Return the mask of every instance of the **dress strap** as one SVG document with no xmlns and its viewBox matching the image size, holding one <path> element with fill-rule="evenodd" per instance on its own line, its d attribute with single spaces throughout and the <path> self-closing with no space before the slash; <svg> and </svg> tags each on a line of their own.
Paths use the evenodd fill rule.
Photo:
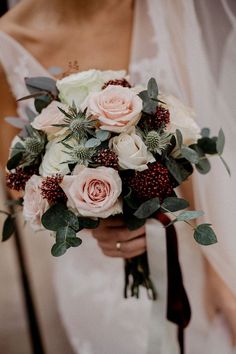
<svg viewBox="0 0 236 354">
<path fill-rule="evenodd" d="M 24 81 L 24 78 L 30 76 L 51 76 L 47 70 L 36 60 L 31 53 L 27 51 L 24 47 L 11 36 L 4 32 L 0 31 L 0 62 L 6 74 L 7 80 L 12 92 L 16 99 L 17 99 L 27 94 L 27 92 Z"/>
</svg>

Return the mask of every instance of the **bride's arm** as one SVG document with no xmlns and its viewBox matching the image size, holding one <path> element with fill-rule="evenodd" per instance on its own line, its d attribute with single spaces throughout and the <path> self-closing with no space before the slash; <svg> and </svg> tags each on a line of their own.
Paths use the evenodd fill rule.
<svg viewBox="0 0 236 354">
<path fill-rule="evenodd" d="M 7 116 L 16 116 L 16 103 L 14 98 L 12 95 L 7 82 L 4 72 L 0 64 L 0 122 L 0 152 L 1 150 L 0 159 L 0 166 L 4 169 L 8 159 L 9 151 L 9 147 L 11 142 L 14 137 L 19 131 L 19 130 L 11 126 L 3 119 Z"/>
<path fill-rule="evenodd" d="M 206 309 L 209 319 L 212 320 L 217 312 L 221 312 L 225 318 L 228 324 L 231 331 L 233 344 L 236 346 L 236 297 L 224 281 L 218 274 L 213 267 L 204 255 L 205 275 L 205 289 Z M 189 201 L 192 208 L 194 208 L 193 197 L 193 193 L 192 182 L 191 178 L 181 186 L 181 191 L 185 198 Z"/>
<path fill-rule="evenodd" d="M 225 318 L 231 331 L 233 345 L 236 346 L 236 297 L 224 281 L 218 274 L 210 264 L 206 258 L 205 260 L 205 271 L 206 269 L 205 278 L 205 290 L 206 308 L 208 315 L 209 319 L 212 320 L 217 312 L 221 312 Z"/>
</svg>

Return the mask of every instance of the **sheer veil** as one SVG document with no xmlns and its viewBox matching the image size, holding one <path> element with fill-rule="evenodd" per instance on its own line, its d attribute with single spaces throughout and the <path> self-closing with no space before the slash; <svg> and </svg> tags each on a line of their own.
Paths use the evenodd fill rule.
<svg viewBox="0 0 236 354">
<path fill-rule="evenodd" d="M 213 224 L 218 237 L 218 244 L 211 247 L 202 248 L 203 252 L 232 290 L 236 293 L 236 259 L 235 255 L 236 247 L 236 229 L 234 223 L 236 216 L 235 196 L 236 188 L 236 164 L 234 156 L 236 149 L 236 109 L 236 92 L 235 88 L 236 74 L 234 68 L 236 60 L 236 4 L 230 0 L 209 1 L 199 0 L 158 1 L 152 0 L 143 1 L 137 0 L 136 13 L 134 28 L 133 55 L 131 70 L 134 79 L 146 81 L 150 75 L 157 77 L 160 87 L 176 95 L 186 103 L 194 107 L 197 114 L 197 119 L 201 127 L 207 126 L 212 127 L 212 134 L 217 134 L 220 127 L 223 128 L 226 138 L 226 144 L 224 156 L 231 169 L 231 177 L 228 176 L 219 158 L 212 160 L 212 172 L 205 177 L 195 173 L 193 184 L 193 190 L 196 207 L 205 210 L 205 219 Z M 143 18 L 145 13 L 148 13 L 147 19 Z"/>
</svg>

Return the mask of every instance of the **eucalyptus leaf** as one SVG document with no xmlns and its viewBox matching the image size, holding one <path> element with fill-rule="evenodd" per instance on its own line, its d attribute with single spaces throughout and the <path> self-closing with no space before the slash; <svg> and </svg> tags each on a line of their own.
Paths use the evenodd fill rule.
<svg viewBox="0 0 236 354">
<path fill-rule="evenodd" d="M 145 224 L 146 220 L 147 219 L 139 219 L 135 217 L 135 216 L 131 214 L 126 213 L 122 216 L 124 217 L 124 221 L 127 227 L 130 231 L 135 230 L 141 227 Z"/>
<path fill-rule="evenodd" d="M 52 99 L 50 96 L 46 95 L 42 96 L 39 96 L 39 97 L 35 99 L 34 104 L 35 108 L 38 113 L 41 113 L 44 108 L 45 108 L 51 103 Z"/>
<path fill-rule="evenodd" d="M 183 137 L 181 131 L 178 129 L 176 129 L 176 134 L 177 142 L 179 146 L 179 148 L 181 148 L 183 143 Z"/>
<path fill-rule="evenodd" d="M 209 137 L 210 135 L 210 129 L 208 128 L 202 128 L 201 132 L 201 136 L 204 137 Z"/>
<path fill-rule="evenodd" d="M 215 233 L 211 227 L 211 225 L 209 224 L 199 224 L 195 229 L 194 233 L 194 237 L 197 242 L 202 245 L 209 245 L 217 243 L 217 238 Z"/>
<path fill-rule="evenodd" d="M 216 144 L 216 148 L 219 155 L 221 155 L 223 153 L 225 142 L 225 137 L 224 133 L 222 129 L 220 129 L 217 140 Z"/>
<path fill-rule="evenodd" d="M 212 155 L 217 153 L 216 142 L 215 138 L 205 137 L 201 137 L 203 138 L 198 139 L 197 144 L 197 146 L 199 146 L 203 152 L 207 154 L 211 154 Z"/>
<path fill-rule="evenodd" d="M 97 139 L 98 139 L 103 142 L 104 141 L 106 141 L 110 136 L 110 132 L 105 130 L 97 130 L 95 134 Z"/>
<path fill-rule="evenodd" d="M 206 157 L 202 157 L 201 159 L 200 157 L 198 164 L 195 165 L 195 166 L 199 173 L 204 174 L 206 174 L 210 171 L 211 167 L 210 162 Z"/>
<path fill-rule="evenodd" d="M 135 217 L 139 219 L 145 219 L 149 217 L 155 213 L 160 207 L 160 202 L 159 198 L 156 197 L 149 200 L 140 205 L 140 206 L 134 214 Z"/>
<path fill-rule="evenodd" d="M 74 229 L 73 229 L 68 225 L 64 227 L 61 227 L 57 230 L 56 235 L 56 243 L 65 241 L 68 239 L 66 238 L 71 238 L 76 237 L 76 233 Z"/>
<path fill-rule="evenodd" d="M 7 169 L 10 170 L 14 169 L 19 166 L 20 163 L 23 157 L 23 152 L 19 152 L 17 153 L 10 158 L 7 163 Z"/>
<path fill-rule="evenodd" d="M 101 144 L 101 140 L 100 140 L 96 138 L 92 138 L 88 140 L 87 140 L 85 144 L 85 147 L 88 148 L 92 148 L 97 147 Z"/>
<path fill-rule="evenodd" d="M 14 218 L 10 215 L 8 215 L 4 222 L 3 227 L 2 236 L 2 240 L 3 242 L 7 240 L 14 234 L 15 228 L 15 222 Z"/>
<path fill-rule="evenodd" d="M 95 219 L 85 218 L 79 217 L 80 228 L 83 229 L 81 228 L 90 229 L 94 229 L 98 227 L 100 222 L 100 220 L 99 219 Z"/>
<path fill-rule="evenodd" d="M 25 109 L 25 112 L 29 120 L 29 122 L 33 122 L 33 121 L 37 115 L 34 111 L 27 106 Z"/>
<path fill-rule="evenodd" d="M 69 245 L 71 247 L 77 247 L 81 245 L 82 244 L 82 240 L 80 238 L 76 237 L 69 237 L 68 239 L 67 237 L 66 243 L 67 241 L 67 245 Z"/>
<path fill-rule="evenodd" d="M 150 99 L 147 101 L 143 101 L 143 112 L 148 113 L 146 114 L 151 114 L 155 112 L 158 104 L 156 104 L 158 103 Z"/>
<path fill-rule="evenodd" d="M 176 197 L 168 197 L 167 199 L 166 197 L 161 205 L 161 208 L 166 209 L 171 212 L 173 212 L 185 209 L 186 208 L 189 206 L 189 202 L 184 199 Z"/>
<path fill-rule="evenodd" d="M 177 220 L 180 221 L 185 221 L 192 220 L 204 215 L 204 212 L 202 211 L 183 211 L 185 212 L 181 212 L 177 217 Z"/>
<path fill-rule="evenodd" d="M 182 156 L 188 160 L 190 162 L 194 164 L 198 163 L 199 159 L 199 157 L 196 151 L 187 146 L 182 146 L 181 151 Z"/>
<path fill-rule="evenodd" d="M 18 128 L 19 129 L 23 129 L 26 123 L 27 122 L 25 122 L 18 117 L 6 117 L 4 120 L 9 124 L 14 127 Z"/>
<path fill-rule="evenodd" d="M 148 96 L 151 98 L 156 99 L 158 95 L 158 88 L 156 80 L 153 78 L 151 78 L 148 82 L 147 88 L 148 94 Z"/>
<path fill-rule="evenodd" d="M 60 243 L 55 243 L 52 248 L 51 250 L 51 254 L 55 257 L 57 257 L 61 256 L 66 253 L 67 249 L 67 246 L 65 242 L 58 242 Z"/>
<path fill-rule="evenodd" d="M 66 220 L 65 219 L 65 213 L 68 211 L 66 206 L 63 204 L 56 204 L 52 206 L 43 214 L 41 221 L 42 221 L 42 225 L 47 229 L 53 231 L 57 231 L 59 228 L 64 227 L 68 224 Z"/>
<path fill-rule="evenodd" d="M 189 177 L 192 173 L 193 172 L 186 169 L 185 169 L 181 162 L 179 160 L 179 164 L 174 158 L 171 157 L 167 157 L 169 158 L 165 160 L 166 166 L 171 174 L 179 184 L 180 184 Z"/>
<path fill-rule="evenodd" d="M 128 207 L 132 209 L 137 210 L 140 204 L 141 203 L 138 203 L 137 199 L 133 193 L 132 189 L 130 187 L 128 192 L 123 198 L 125 202 L 128 206 Z"/>
<path fill-rule="evenodd" d="M 76 231 L 80 229 L 80 225 L 78 217 L 70 210 L 66 210 L 63 215 L 63 217 L 66 223 L 72 228 Z"/>
<path fill-rule="evenodd" d="M 39 90 L 41 91 L 45 91 L 50 92 L 53 96 L 57 96 L 58 94 L 58 90 L 56 86 L 56 80 L 53 79 L 49 77 L 31 77 L 29 78 L 25 78 L 25 83 L 30 93 L 34 93 Z"/>
</svg>

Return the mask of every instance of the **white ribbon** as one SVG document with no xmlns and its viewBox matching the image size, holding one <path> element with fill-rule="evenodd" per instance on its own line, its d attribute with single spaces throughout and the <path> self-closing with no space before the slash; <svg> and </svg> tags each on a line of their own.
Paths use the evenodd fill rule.
<svg viewBox="0 0 236 354">
<path fill-rule="evenodd" d="M 151 278 L 157 291 L 158 296 L 157 300 L 153 302 L 150 322 L 149 331 L 148 347 L 147 354 L 179 354 L 179 347 L 177 337 L 178 326 L 167 320 L 166 313 L 167 315 L 167 288 L 168 284 L 167 261 L 166 238 L 165 233 L 165 229 L 161 223 L 154 219 L 150 219 L 146 224 L 146 232 L 148 256 Z"/>
</svg>

